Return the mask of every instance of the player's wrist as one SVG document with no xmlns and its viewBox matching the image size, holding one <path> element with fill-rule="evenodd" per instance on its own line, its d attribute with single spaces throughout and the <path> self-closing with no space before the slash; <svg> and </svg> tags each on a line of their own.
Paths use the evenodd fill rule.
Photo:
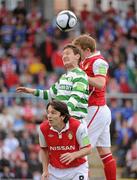
<svg viewBox="0 0 137 180">
<path fill-rule="evenodd" d="M 78 158 L 78 150 L 77 152 L 73 152 L 73 156 L 74 160 Z"/>
<path fill-rule="evenodd" d="M 39 96 L 39 90 L 37 89 L 36 88 L 32 94 L 34 94 L 34 96 Z"/>
</svg>

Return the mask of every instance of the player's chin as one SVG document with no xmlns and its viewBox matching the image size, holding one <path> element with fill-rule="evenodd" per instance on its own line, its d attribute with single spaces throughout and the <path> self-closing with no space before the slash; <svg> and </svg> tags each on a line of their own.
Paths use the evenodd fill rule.
<svg viewBox="0 0 137 180">
<path fill-rule="evenodd" d="M 65 61 L 64 66 L 66 69 L 70 67 L 69 63 L 67 61 L 66 63 Z"/>
</svg>

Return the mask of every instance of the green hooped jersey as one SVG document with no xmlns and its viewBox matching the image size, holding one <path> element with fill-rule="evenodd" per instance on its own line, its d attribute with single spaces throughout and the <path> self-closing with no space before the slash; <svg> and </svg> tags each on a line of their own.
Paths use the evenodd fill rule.
<svg viewBox="0 0 137 180">
<path fill-rule="evenodd" d="M 46 100 L 56 99 L 66 103 L 67 105 L 71 116 L 78 118 L 76 119 L 81 119 L 85 118 L 87 114 L 88 102 L 89 89 L 88 82 L 88 78 L 85 72 L 79 68 L 76 68 L 72 70 L 67 72 L 67 73 L 62 75 L 59 80 L 55 84 L 51 86 L 49 90 L 36 90 L 35 95 L 36 96 L 40 97 Z"/>
</svg>

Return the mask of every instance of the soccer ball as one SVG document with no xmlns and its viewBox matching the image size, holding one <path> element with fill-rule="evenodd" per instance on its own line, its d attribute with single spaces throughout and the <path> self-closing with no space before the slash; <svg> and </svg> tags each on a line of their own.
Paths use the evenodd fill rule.
<svg viewBox="0 0 137 180">
<path fill-rule="evenodd" d="M 57 14 L 56 21 L 57 27 L 62 31 L 68 31 L 72 30 L 75 26 L 77 22 L 77 18 L 75 14 L 71 11 L 67 10 L 64 10 L 62 11 Z"/>
</svg>

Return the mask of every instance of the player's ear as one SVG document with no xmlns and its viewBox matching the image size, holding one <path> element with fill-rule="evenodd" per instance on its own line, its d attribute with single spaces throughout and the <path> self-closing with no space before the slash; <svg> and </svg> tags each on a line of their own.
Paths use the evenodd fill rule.
<svg viewBox="0 0 137 180">
<path fill-rule="evenodd" d="M 61 115 L 62 122 L 63 120 L 64 122 L 65 116 L 66 115 Z"/>
<path fill-rule="evenodd" d="M 86 50 L 87 52 L 91 52 L 90 48 L 87 48 Z"/>
<path fill-rule="evenodd" d="M 76 56 L 78 61 L 79 60 L 80 60 L 81 57 L 80 54 L 77 54 Z"/>
</svg>

